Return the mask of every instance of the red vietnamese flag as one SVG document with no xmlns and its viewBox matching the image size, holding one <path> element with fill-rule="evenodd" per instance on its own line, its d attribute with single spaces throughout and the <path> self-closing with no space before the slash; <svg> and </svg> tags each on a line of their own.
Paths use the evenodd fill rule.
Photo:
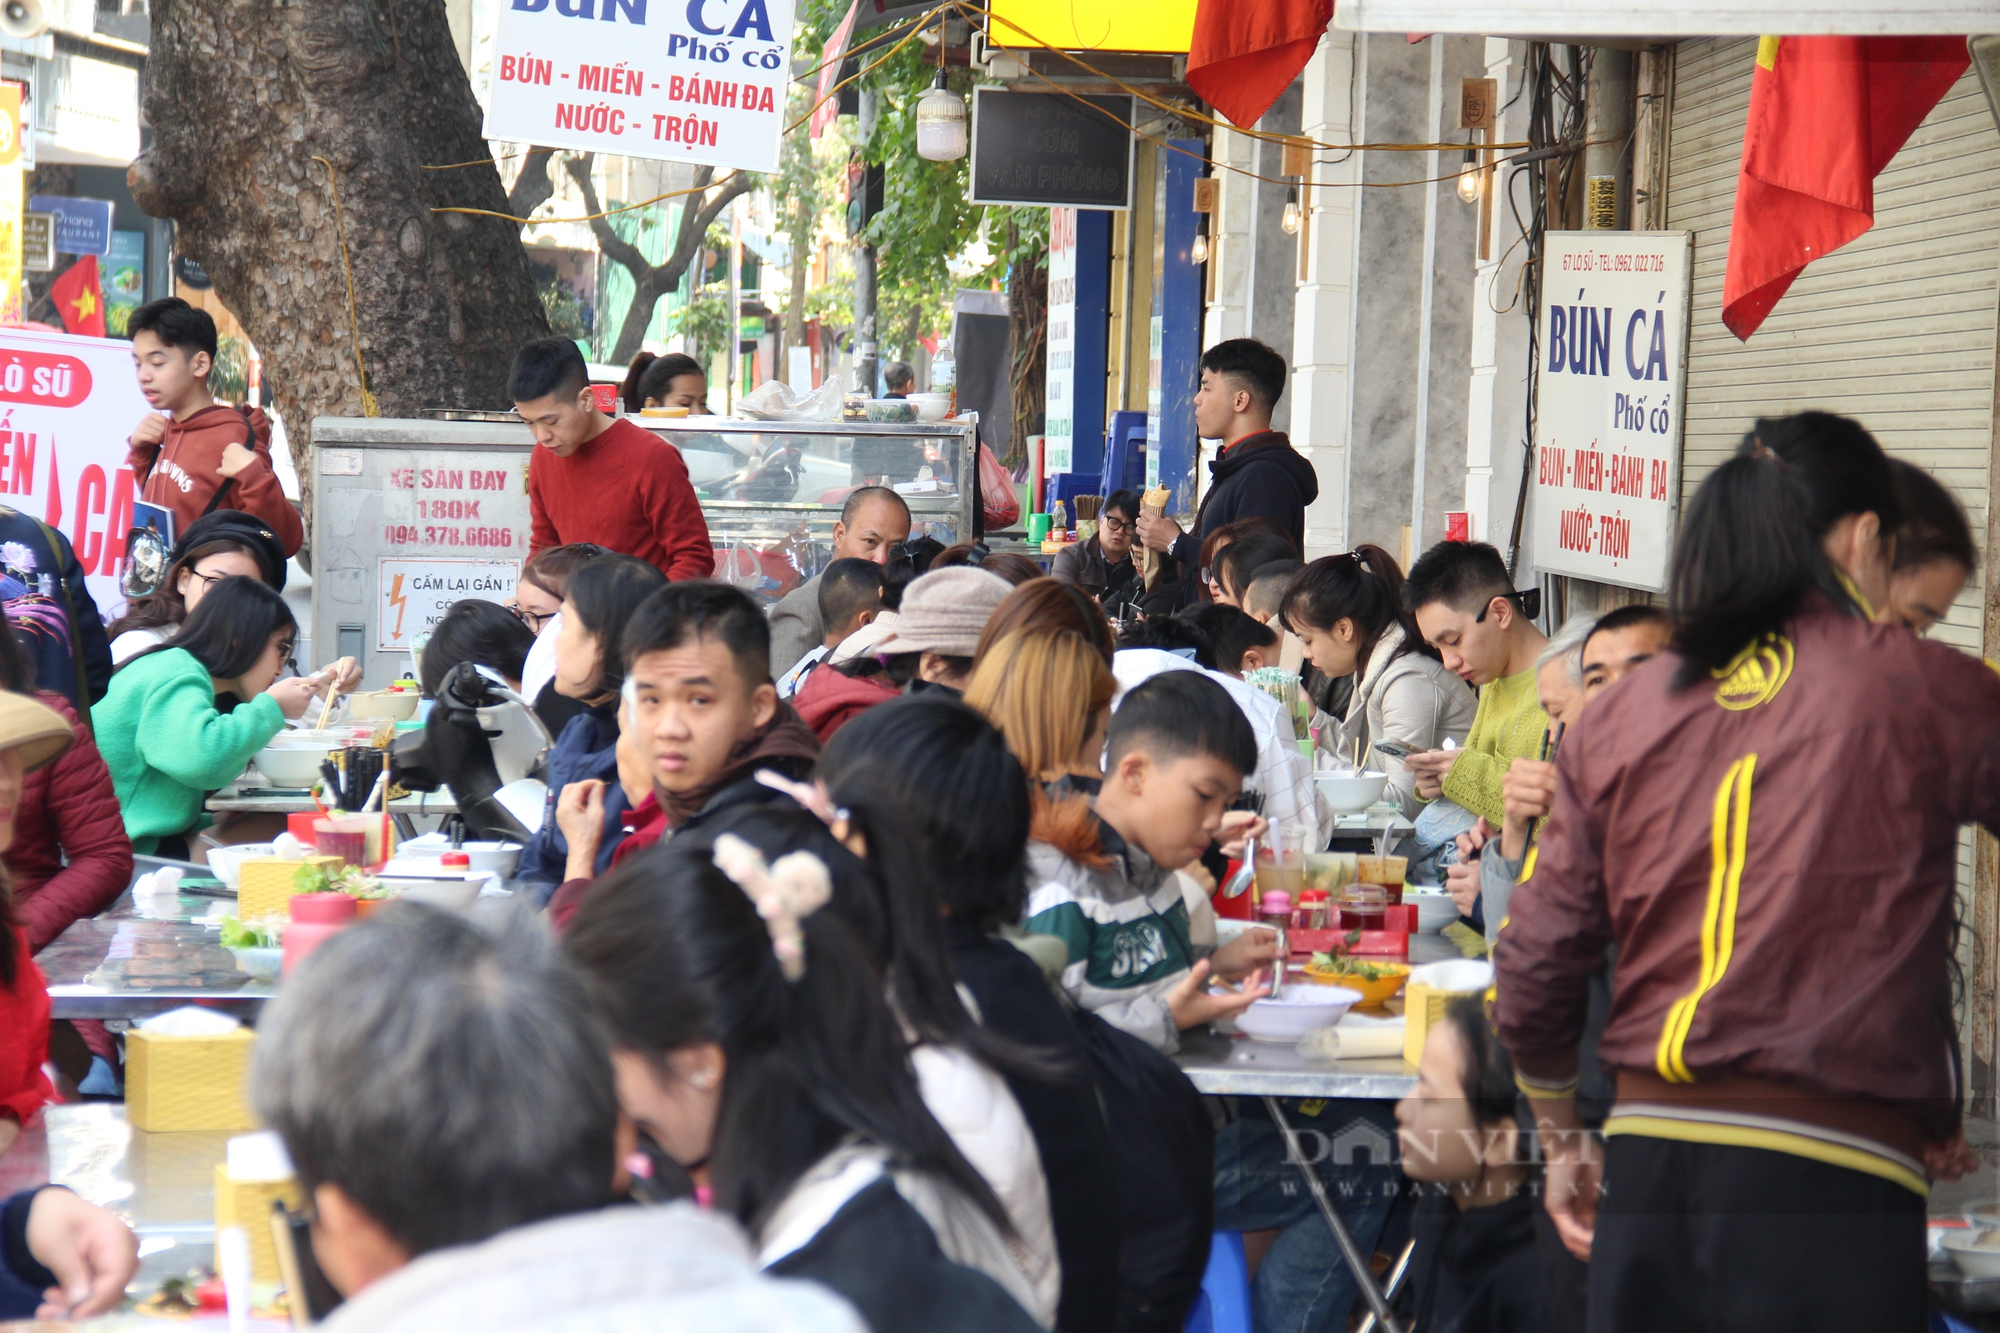
<svg viewBox="0 0 2000 1333">
<path fill-rule="evenodd" d="M 50 295 L 66 330 L 73 334 L 106 337 L 103 298 L 97 256 L 86 254 L 55 280 L 50 289 Z"/>
<path fill-rule="evenodd" d="M 1235 126 L 1253 126 L 1307 65 L 1332 17 L 1333 0 L 1198 0 L 1185 76 L 1186 83 Z"/>
<path fill-rule="evenodd" d="M 1874 221 L 1873 181 L 1970 65 L 1964 37 L 1763 37 L 1758 50 L 1728 252 L 1723 301 L 1723 323 L 1741 339 L 1748 340 L 1806 265 L 1866 233 Z"/>
</svg>

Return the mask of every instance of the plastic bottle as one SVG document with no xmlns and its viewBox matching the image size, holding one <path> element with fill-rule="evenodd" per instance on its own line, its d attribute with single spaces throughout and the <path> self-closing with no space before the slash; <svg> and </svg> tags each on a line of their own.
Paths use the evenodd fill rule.
<svg viewBox="0 0 2000 1333">
<path fill-rule="evenodd" d="M 956 376 L 954 356 L 951 341 L 943 339 L 932 359 L 930 370 L 930 391 L 949 393 L 951 397 L 948 416 L 956 416 L 958 409 L 956 395 Z"/>
<path fill-rule="evenodd" d="M 1064 501 L 1057 500 L 1051 510 L 1051 535 L 1055 536 L 1066 531 L 1069 525 L 1067 507 Z"/>
</svg>

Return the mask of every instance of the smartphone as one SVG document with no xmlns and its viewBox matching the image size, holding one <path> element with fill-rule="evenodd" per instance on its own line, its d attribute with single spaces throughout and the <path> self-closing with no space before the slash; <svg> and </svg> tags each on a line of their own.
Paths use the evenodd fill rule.
<svg viewBox="0 0 2000 1333">
<path fill-rule="evenodd" d="M 1417 752 L 1415 748 L 1405 743 L 1392 740 L 1373 741 L 1372 747 L 1375 753 L 1385 755 L 1400 761 Z"/>
<path fill-rule="evenodd" d="M 270 1222 L 281 1276 L 288 1294 L 288 1303 L 294 1329 L 307 1329 L 330 1315 L 343 1299 L 321 1270 L 312 1247 L 309 1218 L 289 1211 L 281 1200 L 273 1200 Z"/>
</svg>

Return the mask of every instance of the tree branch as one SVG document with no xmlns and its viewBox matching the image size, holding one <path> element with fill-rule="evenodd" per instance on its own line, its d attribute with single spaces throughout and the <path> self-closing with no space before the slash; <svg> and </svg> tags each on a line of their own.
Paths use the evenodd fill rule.
<svg viewBox="0 0 2000 1333">
<path fill-rule="evenodd" d="M 549 171 L 555 150 L 540 145 L 529 149 L 526 159 L 508 195 L 508 212 L 515 217 L 528 218 L 536 209 L 555 194 L 555 183 Z"/>
<path fill-rule="evenodd" d="M 590 225 L 603 253 L 627 269 L 636 283 L 649 273 L 652 267 L 638 247 L 618 234 L 607 217 L 597 216 L 603 212 L 591 175 L 594 154 L 587 153 L 567 159 L 565 167 L 583 195 L 587 212 L 591 217 Z"/>
</svg>

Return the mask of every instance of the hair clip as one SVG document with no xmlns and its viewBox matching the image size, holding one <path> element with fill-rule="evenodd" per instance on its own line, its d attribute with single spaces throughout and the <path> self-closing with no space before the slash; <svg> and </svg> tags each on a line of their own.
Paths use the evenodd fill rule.
<svg viewBox="0 0 2000 1333">
<path fill-rule="evenodd" d="M 835 823 L 851 819 L 850 810 L 834 804 L 823 786 L 819 783 L 792 780 L 770 769 L 759 769 L 754 776 L 759 783 L 786 795 L 831 828 Z"/>
<path fill-rule="evenodd" d="M 802 921 L 831 899 L 831 878 L 825 863 L 809 852 L 790 852 L 771 864 L 755 846 L 732 833 L 717 837 L 712 854 L 713 863 L 745 892 L 765 923 L 785 980 L 795 983 L 803 974 L 805 962 Z"/>
</svg>

